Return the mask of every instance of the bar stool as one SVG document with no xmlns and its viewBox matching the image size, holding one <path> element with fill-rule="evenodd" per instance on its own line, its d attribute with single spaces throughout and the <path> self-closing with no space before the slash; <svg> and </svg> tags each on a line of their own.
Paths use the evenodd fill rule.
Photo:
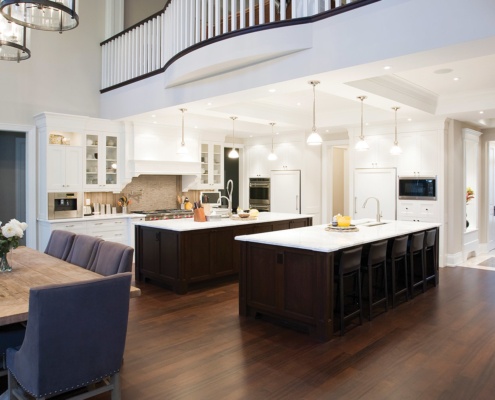
<svg viewBox="0 0 495 400">
<path fill-rule="evenodd" d="M 407 262 L 407 246 L 408 236 L 403 236 L 394 238 L 390 247 L 390 251 L 388 252 L 387 261 L 390 267 L 391 285 L 392 291 L 391 295 L 392 303 L 392 308 L 394 308 L 398 297 L 404 294 L 406 302 L 409 300 L 408 289 Z M 401 279 L 403 284 L 398 288 Z"/>
<path fill-rule="evenodd" d="M 427 290 L 428 282 L 432 281 L 434 286 L 438 285 L 437 284 L 437 262 L 436 241 L 436 237 L 437 229 L 433 229 L 426 231 L 425 235 L 424 248 L 424 254 L 425 276 L 425 286 Z"/>
<path fill-rule="evenodd" d="M 387 255 L 387 240 L 373 243 L 369 246 L 367 254 L 364 255 L 364 259 L 362 265 L 363 272 L 367 273 L 367 285 L 363 285 L 368 288 L 366 292 L 368 303 L 368 320 L 371 321 L 373 317 L 373 308 L 381 304 L 384 304 L 384 311 L 388 311 L 388 299 L 387 276 L 387 269 L 386 265 Z"/>
<path fill-rule="evenodd" d="M 362 306 L 361 283 L 361 262 L 362 246 L 347 249 L 342 251 L 339 258 L 335 262 L 335 271 L 338 297 L 337 300 L 340 317 L 340 335 L 342 336 L 345 331 L 345 322 L 352 319 L 359 317 L 359 325 L 362 325 Z M 352 282 L 353 292 L 345 296 L 344 278 L 352 278 Z M 346 314 L 345 311 L 345 297 L 351 297 L 354 309 Z"/>
<path fill-rule="evenodd" d="M 414 292 L 417 287 L 420 287 L 423 293 L 425 292 L 425 286 L 426 282 L 425 277 L 424 254 L 424 232 L 418 232 L 412 234 L 408 246 L 409 269 L 410 275 L 410 295 L 412 299 L 414 296 Z"/>
</svg>

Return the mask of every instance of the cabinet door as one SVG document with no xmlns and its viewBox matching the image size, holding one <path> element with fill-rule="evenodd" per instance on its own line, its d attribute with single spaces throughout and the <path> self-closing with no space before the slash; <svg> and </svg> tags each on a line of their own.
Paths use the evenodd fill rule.
<svg viewBox="0 0 495 400">
<path fill-rule="evenodd" d="M 398 160 L 398 169 L 399 175 L 408 176 L 416 176 L 420 175 L 425 176 L 431 176 L 436 175 L 438 160 L 437 134 L 427 133 L 421 133 L 423 134 L 408 135 L 401 138 L 400 145 L 403 151 Z"/>
<path fill-rule="evenodd" d="M 142 272 L 144 272 L 151 275 L 160 276 L 160 230 L 150 229 L 143 227 L 141 230 L 141 238 L 142 242 L 140 243 L 142 260 L 141 265 Z"/>
<path fill-rule="evenodd" d="M 197 188 L 200 189 L 222 189 L 224 185 L 223 172 L 224 167 L 223 152 L 223 146 L 218 143 L 206 143 L 201 143 L 201 173 L 200 182 Z"/>
<path fill-rule="evenodd" d="M 265 145 L 255 145 L 248 148 L 247 152 L 248 156 L 248 171 L 249 177 L 270 177 L 270 170 L 274 168 L 272 165 L 273 161 L 268 161 L 268 156 L 270 152 L 270 148 Z"/>
<path fill-rule="evenodd" d="M 90 190 L 99 190 L 104 189 L 114 190 L 117 186 L 118 178 L 117 174 L 118 170 L 118 152 L 119 138 L 115 135 L 98 134 L 86 134 L 85 159 L 85 177 L 84 181 L 85 189 Z"/>
<path fill-rule="evenodd" d="M 229 275 L 233 273 L 235 268 L 234 259 L 234 246 L 232 245 L 234 241 L 234 229 L 221 229 L 217 230 L 211 231 L 210 236 L 210 242 L 212 251 L 211 256 L 211 272 L 212 276 L 216 276 Z"/>
<path fill-rule="evenodd" d="M 190 231 L 182 233 L 183 242 L 181 243 L 183 246 L 183 261 L 182 265 L 186 268 L 185 275 L 190 282 L 200 281 L 210 278 L 210 251 L 211 247 L 210 242 L 210 234 L 209 230 L 201 230 L 199 231 Z"/>
<path fill-rule="evenodd" d="M 303 143 L 291 142 L 277 144 L 274 148 L 274 151 L 277 156 L 277 160 L 271 162 L 271 170 L 286 170 L 301 169 L 302 165 L 302 151 L 304 147 Z"/>
<path fill-rule="evenodd" d="M 53 145 L 55 146 L 49 146 L 47 153 L 47 182 L 48 190 L 54 191 L 58 190 L 67 191 L 65 190 L 78 191 L 82 190 L 82 150 L 80 147 L 72 146 Z"/>
</svg>

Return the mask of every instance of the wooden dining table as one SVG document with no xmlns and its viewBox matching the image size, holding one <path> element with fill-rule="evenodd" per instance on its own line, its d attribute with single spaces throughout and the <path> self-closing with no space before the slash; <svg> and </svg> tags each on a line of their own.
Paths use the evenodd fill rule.
<svg viewBox="0 0 495 400">
<path fill-rule="evenodd" d="M 65 284 L 101 278 L 103 276 L 99 274 L 28 247 L 18 247 L 8 255 L 9 262 L 12 267 L 12 272 L 0 272 L 0 326 L 27 321 L 29 306 L 29 290 L 35 287 L 56 284 Z M 140 296 L 141 292 L 139 288 L 131 286 L 130 293 L 131 298 Z"/>
</svg>

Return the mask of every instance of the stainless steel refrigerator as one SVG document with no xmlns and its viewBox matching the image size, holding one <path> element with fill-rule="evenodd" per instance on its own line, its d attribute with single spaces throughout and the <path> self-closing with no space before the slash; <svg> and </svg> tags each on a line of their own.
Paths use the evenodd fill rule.
<svg viewBox="0 0 495 400">
<path fill-rule="evenodd" d="M 272 170 L 270 176 L 270 212 L 289 213 L 301 213 L 301 170 Z"/>
</svg>

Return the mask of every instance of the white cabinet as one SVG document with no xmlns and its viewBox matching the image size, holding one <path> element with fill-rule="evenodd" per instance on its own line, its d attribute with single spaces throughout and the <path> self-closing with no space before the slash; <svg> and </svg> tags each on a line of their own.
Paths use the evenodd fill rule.
<svg viewBox="0 0 495 400">
<path fill-rule="evenodd" d="M 413 201 L 415 200 L 408 201 L 400 200 L 398 203 L 398 220 L 407 221 L 430 222 L 439 222 L 438 207 L 436 201 Z"/>
<path fill-rule="evenodd" d="M 270 153 L 270 147 L 267 145 L 254 145 L 246 148 L 248 167 L 248 177 L 270 177 L 270 170 L 279 168 L 275 167 L 273 163 L 277 161 L 269 161 L 268 156 Z"/>
<path fill-rule="evenodd" d="M 48 145 L 47 151 L 46 170 L 47 190 L 52 192 L 55 191 L 82 191 L 82 148 L 78 146 L 52 145 Z"/>
<path fill-rule="evenodd" d="M 120 143 L 120 139 L 118 135 L 113 135 L 96 133 L 86 135 L 84 159 L 85 158 L 84 188 L 86 191 L 117 190 L 119 168 L 118 151 Z"/>
<path fill-rule="evenodd" d="M 201 143 L 201 170 L 200 181 L 196 188 L 199 189 L 222 189 L 224 186 L 223 178 L 224 174 L 224 149 L 223 144 L 211 142 Z"/>
<path fill-rule="evenodd" d="M 87 221 L 86 226 L 87 234 L 108 241 L 118 242 L 123 244 L 127 244 L 128 240 L 127 233 L 127 219 L 123 218 L 115 219 L 92 221 Z"/>
<path fill-rule="evenodd" d="M 398 156 L 398 172 L 399 176 L 437 176 L 439 155 L 438 154 L 438 138 L 436 134 L 432 133 L 416 133 L 414 134 L 406 134 L 401 136 L 399 143 L 402 150 L 402 154 Z"/>
<path fill-rule="evenodd" d="M 270 211 L 278 213 L 301 213 L 301 171 L 297 170 L 284 170 L 280 171 L 271 171 L 270 178 Z"/>
<path fill-rule="evenodd" d="M 393 145 L 394 137 L 391 133 L 384 135 L 366 136 L 366 140 L 369 146 L 369 150 L 360 152 L 355 151 L 355 168 L 388 168 L 395 167 L 397 156 L 390 155 L 390 149 Z M 402 147 L 402 142 L 398 144 Z"/>
<path fill-rule="evenodd" d="M 294 170 L 302 168 L 302 152 L 304 148 L 304 144 L 299 142 L 288 142 L 286 143 L 280 143 L 274 146 L 274 152 L 277 156 L 277 160 L 272 161 L 268 161 L 271 170 Z"/>
</svg>

